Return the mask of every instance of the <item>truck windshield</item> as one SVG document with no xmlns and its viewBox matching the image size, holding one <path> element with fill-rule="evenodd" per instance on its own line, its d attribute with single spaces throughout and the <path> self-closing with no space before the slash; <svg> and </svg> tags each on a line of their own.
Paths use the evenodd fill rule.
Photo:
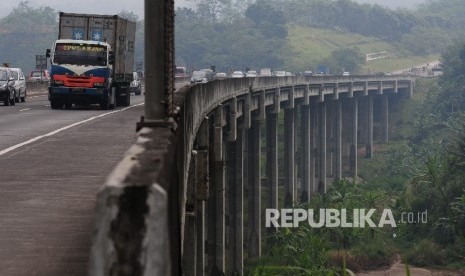
<svg viewBox="0 0 465 276">
<path fill-rule="evenodd" d="M 56 46 L 54 56 L 54 63 L 59 64 L 89 65 L 94 66 L 107 66 L 107 51 L 106 46 L 103 45 L 70 43 L 57 43 Z"/>
</svg>

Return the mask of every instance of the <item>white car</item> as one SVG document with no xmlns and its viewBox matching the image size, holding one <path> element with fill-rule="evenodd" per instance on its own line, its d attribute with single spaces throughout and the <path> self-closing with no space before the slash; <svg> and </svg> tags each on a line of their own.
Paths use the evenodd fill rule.
<svg viewBox="0 0 465 276">
<path fill-rule="evenodd" d="M 281 77 L 282 77 L 286 76 L 286 72 L 284 71 L 275 71 L 274 74 L 274 76 Z"/>
<path fill-rule="evenodd" d="M 232 75 L 230 76 L 233 78 L 240 78 L 244 77 L 244 75 L 242 71 L 234 71 Z"/>
<path fill-rule="evenodd" d="M 342 76 L 350 76 L 350 73 L 346 71 L 344 72 L 343 72 Z"/>
<path fill-rule="evenodd" d="M 227 77 L 227 74 L 223 72 L 218 72 L 220 73 L 216 73 L 215 77 L 219 79 L 222 79 Z"/>
<path fill-rule="evenodd" d="M 26 87 L 26 79 L 24 74 L 20 68 L 11 68 L 10 70 L 15 82 L 14 84 L 15 94 L 15 102 L 25 102 L 27 94 Z"/>
<path fill-rule="evenodd" d="M 137 95 L 141 95 L 141 84 L 139 76 L 137 72 L 133 72 L 133 79 L 131 83 L 130 82 L 129 92 L 134 92 L 136 96 Z"/>
<path fill-rule="evenodd" d="M 256 71 L 247 71 L 246 76 L 247 77 L 257 77 L 258 76 Z"/>
</svg>

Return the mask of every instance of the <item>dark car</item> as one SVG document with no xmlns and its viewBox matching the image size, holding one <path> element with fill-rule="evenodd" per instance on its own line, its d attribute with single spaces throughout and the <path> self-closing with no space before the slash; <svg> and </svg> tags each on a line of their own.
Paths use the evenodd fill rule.
<svg viewBox="0 0 465 276">
<path fill-rule="evenodd" d="M 3 100 L 5 106 L 14 105 L 15 105 L 15 91 L 14 87 L 15 81 L 10 69 L 8 68 L 0 68 L 0 100 Z"/>
</svg>

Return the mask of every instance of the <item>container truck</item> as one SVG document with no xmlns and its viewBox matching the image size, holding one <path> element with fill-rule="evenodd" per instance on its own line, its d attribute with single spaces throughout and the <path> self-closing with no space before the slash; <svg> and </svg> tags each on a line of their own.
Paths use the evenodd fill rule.
<svg viewBox="0 0 465 276">
<path fill-rule="evenodd" d="M 117 106 L 130 106 L 130 95 L 129 88 L 133 75 L 136 23 L 115 15 L 76 14 L 59 12 L 59 30 L 58 39 L 53 45 L 52 49 L 47 49 L 46 56 L 50 58 L 51 67 L 50 74 L 49 98 L 52 109 L 69 109 L 74 104 L 82 105 L 99 104 L 102 109 L 111 109 Z"/>
</svg>

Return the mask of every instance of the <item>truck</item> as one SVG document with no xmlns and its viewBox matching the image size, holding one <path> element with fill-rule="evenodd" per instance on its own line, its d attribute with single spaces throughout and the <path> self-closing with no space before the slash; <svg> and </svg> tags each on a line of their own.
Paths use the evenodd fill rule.
<svg viewBox="0 0 465 276">
<path fill-rule="evenodd" d="M 130 94 L 129 87 L 133 77 L 135 40 L 136 23 L 115 15 L 77 14 L 59 12 L 59 26 L 58 39 L 54 43 L 51 49 L 46 49 L 46 55 L 50 60 L 51 67 L 50 72 L 50 80 L 48 90 L 49 101 L 52 109 L 70 109 L 73 104 L 82 105 L 99 104 L 102 110 L 112 109 L 116 106 L 130 106 Z"/>
<path fill-rule="evenodd" d="M 271 68 L 262 68 L 261 67 L 259 76 L 272 76 Z"/>
</svg>

